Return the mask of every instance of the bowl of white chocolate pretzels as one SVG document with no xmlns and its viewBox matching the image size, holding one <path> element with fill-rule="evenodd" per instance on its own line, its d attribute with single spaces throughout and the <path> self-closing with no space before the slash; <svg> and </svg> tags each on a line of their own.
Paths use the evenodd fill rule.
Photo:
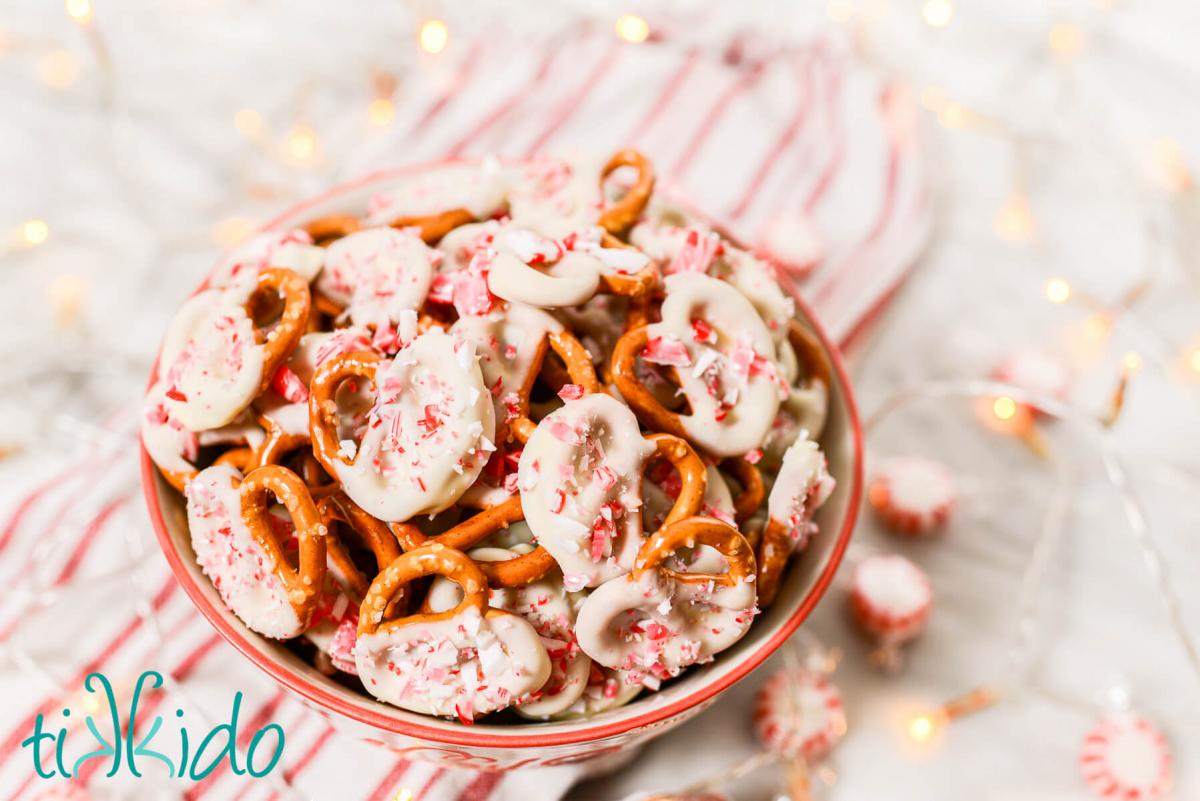
<svg viewBox="0 0 1200 801">
<path fill-rule="evenodd" d="M 832 579 L 853 527 L 861 486 L 861 434 L 847 380 L 835 348 L 773 264 L 740 246 L 668 191 L 655 190 L 653 166 L 634 150 L 602 160 L 452 161 L 397 170 L 345 185 L 295 207 L 221 261 L 170 322 L 146 396 L 142 424 L 144 486 L 151 518 L 170 567 L 202 613 L 248 659 L 340 727 L 409 756 L 487 769 L 561 764 L 618 752 L 687 720 L 768 657 L 807 617 Z"/>
</svg>

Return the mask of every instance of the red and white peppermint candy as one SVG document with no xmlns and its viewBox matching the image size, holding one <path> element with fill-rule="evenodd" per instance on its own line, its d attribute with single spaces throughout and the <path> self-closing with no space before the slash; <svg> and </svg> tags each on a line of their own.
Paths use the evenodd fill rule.
<svg viewBox="0 0 1200 801">
<path fill-rule="evenodd" d="M 814 763 L 826 756 L 845 734 L 847 726 L 841 693 L 819 673 L 807 670 L 779 671 L 769 678 L 759 692 L 754 713 L 756 734 L 766 748 L 790 758 L 801 758 Z"/>
<path fill-rule="evenodd" d="M 1073 376 L 1066 365 L 1045 350 L 1033 347 L 1028 347 L 1012 353 L 1001 361 L 992 373 L 996 380 L 1010 384 L 1033 394 L 1046 396 L 1057 399 L 1065 398 L 1069 391 Z M 1032 406 L 1033 410 L 1038 411 L 1037 406 Z"/>
<path fill-rule="evenodd" d="M 1103 719 L 1085 736 L 1080 757 L 1080 768 L 1086 783 L 1098 795 L 1107 799 L 1122 799 L 1126 801 L 1150 801 L 1163 797 L 1171 787 L 1172 782 L 1170 750 L 1164 736 L 1145 719 L 1124 713 Z"/>
<path fill-rule="evenodd" d="M 864 631 L 883 642 L 895 645 L 914 639 L 923 630 L 932 608 L 932 588 L 926 573 L 912 561 L 896 554 L 876 554 L 863 559 L 853 571 L 850 599 L 851 609 L 856 620 Z"/>
<path fill-rule="evenodd" d="M 912 456 L 889 459 L 878 469 L 868 490 L 868 501 L 887 525 L 897 532 L 915 536 L 927 533 L 945 524 L 951 515 L 958 493 L 953 476 L 943 464 L 928 458 Z"/>
</svg>

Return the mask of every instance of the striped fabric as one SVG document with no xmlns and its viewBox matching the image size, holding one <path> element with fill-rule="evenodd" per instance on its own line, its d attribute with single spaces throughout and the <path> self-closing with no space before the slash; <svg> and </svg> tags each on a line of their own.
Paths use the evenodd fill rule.
<svg viewBox="0 0 1200 801">
<path fill-rule="evenodd" d="M 0 463 L 7 498 L 0 502 L 0 582 L 11 590 L 0 599 L 0 684 L 6 691 L 0 717 L 0 798 L 139 797 L 206 799 L 336 798 L 386 801 L 407 790 L 425 801 L 493 801 L 560 797 L 575 777 L 574 768 L 507 775 L 480 774 L 397 760 L 386 751 L 345 738 L 263 676 L 216 636 L 172 580 L 148 532 L 136 475 L 134 419 L 110 423 L 110 435 L 87 453 L 51 460 Z M 714 52 L 620 43 L 607 31 L 577 25 L 536 46 L 515 47 L 506 41 L 463 42 L 442 61 L 443 79 L 410 87 L 398 108 L 394 132 L 348 160 L 347 174 L 446 156 L 606 150 L 632 144 L 653 157 L 662 178 L 749 243 L 759 242 L 768 223 L 793 217 L 813 220 L 826 239 L 827 257 L 800 285 L 835 339 L 848 344 L 868 325 L 910 268 L 929 230 L 930 214 L 905 94 L 855 65 L 844 45 L 824 39 L 758 54 L 745 45 Z M 219 770 L 194 786 L 155 778 L 105 777 L 93 761 L 68 785 L 34 778 L 29 750 L 19 747 L 39 713 L 56 722 L 63 707 L 79 703 L 83 676 L 100 668 L 118 684 L 151 667 L 171 675 L 171 687 L 145 702 L 137 717 L 147 719 L 182 708 L 190 722 L 227 712 L 235 689 L 243 691 L 243 731 L 273 720 L 286 728 L 287 744 L 282 764 L 267 778 L 255 780 Z M 72 731 L 65 750 L 80 755 L 91 741 L 86 732 Z"/>
</svg>

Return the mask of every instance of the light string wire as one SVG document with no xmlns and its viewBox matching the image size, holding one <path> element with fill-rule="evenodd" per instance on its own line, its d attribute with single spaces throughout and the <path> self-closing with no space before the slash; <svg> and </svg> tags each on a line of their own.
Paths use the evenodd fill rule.
<svg viewBox="0 0 1200 801">
<path fill-rule="evenodd" d="M 1168 623 L 1195 678 L 1200 684 L 1200 651 L 1186 623 L 1164 559 L 1152 535 L 1144 509 L 1130 481 L 1123 459 L 1115 445 L 1113 431 L 1094 415 L 1072 404 L 1002 382 L 983 380 L 938 380 L 915 384 L 889 395 L 863 422 L 864 432 L 869 435 L 891 416 L 921 401 L 981 401 L 1003 396 L 1036 409 L 1047 418 L 1078 427 L 1096 443 L 1105 479 L 1118 498 L 1127 533 L 1141 555 L 1141 564 L 1151 579 Z M 1095 705 L 1085 700 L 1035 686 L 1029 674 L 1037 648 L 1036 635 L 1040 620 L 1039 601 L 1046 586 L 1049 569 L 1062 544 L 1078 480 L 1078 467 L 1050 452 L 1049 459 L 1057 477 L 1042 518 L 1042 524 L 1020 578 L 1011 638 L 999 675 L 978 687 L 996 687 L 1003 693 L 1023 692 L 1078 711 L 1094 711 Z M 655 795 L 655 799 L 683 798 L 699 792 L 710 792 L 768 766 L 786 761 L 782 754 L 760 751 L 676 791 Z M 799 670 L 798 647 L 814 652 L 822 648 L 803 628 L 782 650 L 786 671 Z M 817 772 L 827 785 L 833 780 L 823 772 Z"/>
</svg>

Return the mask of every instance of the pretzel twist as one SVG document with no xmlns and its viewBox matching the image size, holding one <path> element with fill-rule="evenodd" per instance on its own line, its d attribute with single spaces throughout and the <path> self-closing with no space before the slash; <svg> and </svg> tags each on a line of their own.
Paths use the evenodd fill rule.
<svg viewBox="0 0 1200 801">
<path fill-rule="evenodd" d="M 419 228 L 421 238 L 429 245 L 433 245 L 440 240 L 453 229 L 476 221 L 475 216 L 465 209 L 460 208 L 445 211 L 435 215 L 398 217 L 388 223 L 392 228 Z"/>
<path fill-rule="evenodd" d="M 274 328 L 264 333 L 256 325 L 255 332 L 256 338 L 260 339 L 264 350 L 263 376 L 259 394 L 266 391 L 279 368 L 285 364 L 306 331 L 311 308 L 311 298 L 307 282 L 291 269 L 271 267 L 259 272 L 257 287 L 247 306 L 264 293 L 274 292 L 282 298 L 283 306 L 279 319 Z"/>
<path fill-rule="evenodd" d="M 356 351 L 339 355 L 323 363 L 313 376 L 310 384 L 309 411 L 310 433 L 314 456 L 333 478 L 337 479 L 339 465 L 353 465 L 358 454 L 348 460 L 340 450 L 340 444 L 337 432 L 337 412 L 336 391 L 343 381 L 355 377 L 365 379 L 374 384 L 377 371 L 383 358 L 371 351 Z"/>
<path fill-rule="evenodd" d="M 720 462 L 719 467 L 733 476 L 742 489 L 734 499 L 735 520 L 740 524 L 757 512 L 766 497 L 765 486 L 759 469 L 742 457 L 728 457 Z"/>
<path fill-rule="evenodd" d="M 656 458 L 663 458 L 670 462 L 678 471 L 681 481 L 680 491 L 662 524 L 663 528 L 698 514 L 703 505 L 707 482 L 707 475 L 705 465 L 693 448 L 685 439 L 668 434 L 657 433 L 644 437 L 656 446 Z"/>
<path fill-rule="evenodd" d="M 590 353 L 578 339 L 567 331 L 549 332 L 539 345 L 523 385 L 518 390 L 517 416 L 506 424 L 510 433 L 521 443 L 527 442 L 537 424 L 529 418 L 530 395 L 539 374 L 542 370 L 549 350 L 553 350 L 564 362 L 570 382 L 581 386 L 585 394 L 591 394 L 602 390 L 595 372 Z"/>
<path fill-rule="evenodd" d="M 232 466 L 240 472 L 244 473 L 256 466 L 256 455 L 254 449 L 247 446 L 239 446 L 228 449 L 214 460 L 213 465 L 225 465 Z M 197 473 L 193 473 L 188 478 L 194 477 Z"/>
<path fill-rule="evenodd" d="M 828 387 L 832 385 L 830 364 L 825 352 L 816 338 L 810 331 L 797 320 L 793 319 L 789 321 L 788 338 L 800 364 L 804 367 L 810 381 L 817 381 Z"/>
<path fill-rule="evenodd" d="M 601 273 L 599 280 L 599 292 L 634 299 L 648 298 L 661 284 L 661 272 L 658 265 L 651 259 L 648 264 L 636 273 Z M 607 232 L 602 238 L 602 245 L 608 248 L 637 249 Z"/>
<path fill-rule="evenodd" d="M 641 215 L 649 200 L 655 186 L 655 176 L 652 164 L 645 156 L 635 149 L 629 148 L 618 151 L 611 157 L 601 172 L 600 181 L 602 186 L 610 174 L 623 167 L 634 167 L 638 173 L 636 182 L 619 201 L 603 210 L 598 220 L 598 224 L 614 236 L 621 236 L 634 224 Z"/>
<path fill-rule="evenodd" d="M 502 503 L 484 510 L 435 537 L 428 537 L 410 523 L 393 523 L 390 528 L 403 549 L 409 551 L 431 544 L 438 544 L 461 551 L 466 551 L 484 539 L 515 522 L 523 520 L 524 516 L 519 495 L 514 495 Z M 491 586 L 502 587 L 521 587 L 540 579 L 556 566 L 555 559 L 541 546 L 530 552 L 504 562 L 478 564 Z"/>
<path fill-rule="evenodd" d="M 272 416 L 259 414 L 258 423 L 263 429 L 265 434 L 263 442 L 253 453 L 253 459 L 252 466 L 256 467 L 282 463 L 284 456 L 310 444 L 311 438 L 307 432 L 302 434 L 286 431 Z"/>
<path fill-rule="evenodd" d="M 396 559 L 402 552 L 392 532 L 385 523 L 370 515 L 340 491 L 320 499 L 316 506 L 318 514 L 327 530 L 327 559 L 340 571 L 355 592 L 362 596 L 369 590 L 370 580 L 356 565 L 336 531 L 335 523 L 341 523 L 351 529 L 372 552 L 376 561 L 377 571 L 381 570 Z"/>
<path fill-rule="evenodd" d="M 291 471 L 276 465 L 268 465 L 254 470 L 244 477 L 239 487 L 242 520 L 272 563 L 274 572 L 286 589 L 288 599 L 300 620 L 308 623 L 323 587 L 326 569 L 326 555 L 325 528 L 303 481 Z M 293 567 L 268 520 L 270 496 L 274 496 L 289 511 L 299 543 L 298 567 Z"/>
<path fill-rule="evenodd" d="M 359 219 L 352 215 L 333 214 L 309 222 L 302 227 L 318 245 L 326 245 L 331 241 L 347 236 L 360 230 L 362 225 Z"/>
<path fill-rule="evenodd" d="M 641 423 L 648 429 L 665 432 L 684 439 L 690 439 L 679 415 L 665 408 L 643 384 L 636 374 L 637 360 L 648 343 L 648 327 L 643 325 L 628 331 L 621 336 L 614 347 L 610 364 L 611 377 L 621 396 L 633 410 Z"/>
<path fill-rule="evenodd" d="M 690 517 L 665 526 L 649 538 L 640 549 L 636 563 L 630 575 L 635 582 L 648 570 L 657 569 L 665 576 L 679 582 L 691 584 L 705 584 L 711 582 L 716 585 L 734 586 L 756 575 L 755 556 L 747 541 L 736 529 L 714 518 Z M 698 545 L 706 545 L 720 552 L 728 564 L 728 571 L 722 574 L 704 573 L 684 573 L 663 566 L 662 562 L 680 548 L 692 548 Z"/>
<path fill-rule="evenodd" d="M 358 636 L 390 631 L 415 623 L 430 623 L 452 619 L 473 608 L 482 616 L 488 612 L 488 591 L 486 578 L 476 563 L 460 551 L 432 542 L 402 554 L 380 571 L 371 584 L 360 608 Z M 453 609 L 438 613 L 422 613 L 388 620 L 388 610 L 395 605 L 405 587 L 414 580 L 430 575 L 441 575 L 458 584 L 463 592 L 463 599 Z"/>
<path fill-rule="evenodd" d="M 778 592 L 782 577 L 793 550 L 789 526 L 771 517 L 763 529 L 757 551 L 758 557 L 757 586 L 760 604 L 764 608 L 772 603 Z"/>
</svg>

